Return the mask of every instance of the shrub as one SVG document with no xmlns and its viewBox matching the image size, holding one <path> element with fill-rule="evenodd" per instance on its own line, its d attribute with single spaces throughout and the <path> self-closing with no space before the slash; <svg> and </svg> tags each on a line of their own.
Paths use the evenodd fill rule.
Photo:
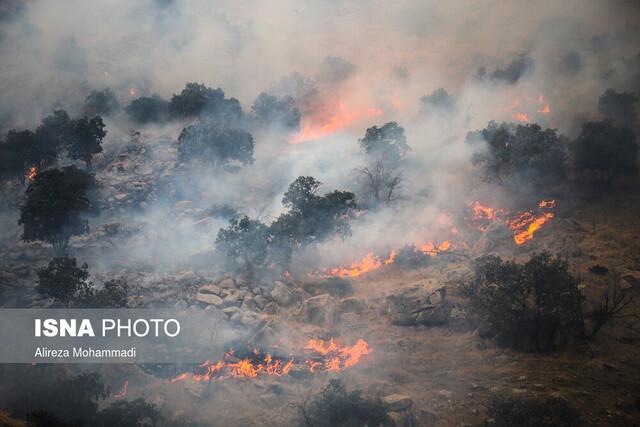
<svg viewBox="0 0 640 427">
<path fill-rule="evenodd" d="M 406 245 L 399 249 L 394 259 L 393 265 L 405 269 L 411 269 L 423 267 L 427 265 L 430 261 L 430 257 L 425 253 L 417 248 L 413 245 Z"/>
<path fill-rule="evenodd" d="M 178 156 L 182 161 L 199 160 L 210 164 L 216 170 L 233 162 L 238 162 L 245 166 L 253 162 L 254 141 L 252 135 L 245 131 L 229 128 L 214 122 L 208 121 L 183 128 L 179 138 Z"/>
<path fill-rule="evenodd" d="M 107 88 L 99 91 L 95 90 L 91 91 L 85 100 L 84 110 L 85 114 L 92 115 L 100 114 L 101 115 L 108 115 L 119 108 L 119 104 L 114 94 L 110 89 Z"/>
<path fill-rule="evenodd" d="M 390 419 L 381 399 L 377 398 L 370 399 L 362 397 L 362 390 L 348 392 L 339 380 L 331 380 L 324 390 L 310 402 L 299 405 L 304 421 L 304 425 L 311 427 L 377 427 L 390 425 Z"/>
<path fill-rule="evenodd" d="M 53 297 L 61 301 L 67 306 L 78 296 L 89 292 L 90 285 L 87 280 L 89 275 L 88 270 L 88 266 L 86 263 L 79 267 L 77 265 L 76 259 L 65 256 L 53 258 L 49 263 L 48 266 L 37 270 L 39 281 L 36 289 L 44 295 Z"/>
<path fill-rule="evenodd" d="M 578 287 L 579 281 L 568 272 L 568 263 L 558 257 L 552 258 L 548 253 L 544 252 L 533 256 L 526 264 L 518 264 L 513 261 L 504 261 L 498 256 L 484 256 L 475 261 L 475 278 L 462 289 L 468 298 L 471 311 L 477 315 L 488 325 L 490 334 L 496 337 L 499 344 L 526 351 L 546 351 L 551 349 L 561 333 L 583 332 L 584 325 L 581 308 L 583 297 Z"/>
</svg>

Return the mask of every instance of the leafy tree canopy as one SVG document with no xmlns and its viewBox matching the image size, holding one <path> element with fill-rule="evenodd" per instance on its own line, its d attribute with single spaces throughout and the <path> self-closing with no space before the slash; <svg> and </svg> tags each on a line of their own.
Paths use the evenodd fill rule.
<svg viewBox="0 0 640 427">
<path fill-rule="evenodd" d="M 367 154 L 378 157 L 383 156 L 385 160 L 393 164 L 400 160 L 406 153 L 410 149 L 406 142 L 406 138 L 404 134 L 404 129 L 395 122 L 388 122 L 381 127 L 375 126 L 371 127 L 366 130 L 364 138 L 360 139 L 360 144 Z"/>
<path fill-rule="evenodd" d="M 87 215 L 96 210 L 92 195 L 98 186 L 93 176 L 72 166 L 60 169 L 50 169 L 38 174 L 27 188 L 25 204 L 21 208 L 21 213 L 19 222 L 23 227 L 22 240 L 27 241 L 43 240 L 51 244 L 60 252 L 66 247 L 71 236 L 89 233 Z"/>
<path fill-rule="evenodd" d="M 235 129 L 210 121 L 185 127 L 180 134 L 178 151 L 179 157 L 182 161 L 197 160 L 207 162 L 217 170 L 235 160 L 244 165 L 250 164 L 253 160 L 254 141 L 252 135 L 245 131 Z"/>
<path fill-rule="evenodd" d="M 253 114 L 260 123 L 267 126 L 272 125 L 278 125 L 286 129 L 293 131 L 299 130 L 301 114 L 291 96 L 287 96 L 279 99 L 262 91 L 256 99 L 251 109 Z"/>
<path fill-rule="evenodd" d="M 157 123 L 165 121 L 168 117 L 169 111 L 169 102 L 156 95 L 149 97 L 140 97 L 132 101 L 125 109 L 125 110 L 132 120 L 139 123 Z"/>
</svg>

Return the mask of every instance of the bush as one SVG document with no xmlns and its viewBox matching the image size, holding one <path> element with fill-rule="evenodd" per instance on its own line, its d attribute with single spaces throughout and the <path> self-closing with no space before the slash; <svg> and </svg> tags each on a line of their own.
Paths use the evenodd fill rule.
<svg viewBox="0 0 640 427">
<path fill-rule="evenodd" d="M 468 298 L 471 311 L 477 315 L 488 325 L 490 334 L 496 337 L 499 344 L 520 350 L 533 351 L 546 351 L 553 348 L 561 334 L 582 333 L 584 328 L 581 306 L 583 296 L 578 287 L 579 281 L 568 272 L 568 263 L 558 257 L 552 258 L 548 253 L 544 252 L 533 256 L 526 264 L 518 264 L 513 261 L 504 261 L 498 256 L 484 256 L 475 261 L 475 278 L 462 289 Z"/>
<path fill-rule="evenodd" d="M 299 131 L 301 114 L 296 106 L 295 102 L 291 96 L 287 96 L 279 99 L 269 94 L 262 92 L 256 99 L 251 109 L 253 114 L 258 121 L 265 126 L 278 125 L 288 130 L 293 131 Z"/>
<path fill-rule="evenodd" d="M 377 398 L 369 399 L 362 397 L 362 390 L 348 392 L 339 380 L 331 380 L 325 389 L 309 403 L 298 405 L 304 420 L 304 425 L 311 427 L 377 427 L 390 425 L 390 419 L 381 399 Z"/>
<path fill-rule="evenodd" d="M 577 427 L 581 425 L 579 413 L 565 400 L 558 398 L 549 398 L 537 400 L 524 398 L 502 397 L 495 397 L 491 402 L 489 408 L 489 416 L 495 420 L 491 425 L 498 427 L 537 427 L 542 426 L 565 427 Z"/>
<path fill-rule="evenodd" d="M 90 285 L 87 281 L 89 275 L 88 270 L 88 266 L 86 263 L 79 267 L 77 265 L 76 259 L 65 256 L 53 258 L 49 263 L 48 266 L 37 270 L 39 281 L 36 289 L 44 295 L 56 298 L 62 302 L 67 306 L 77 297 L 82 294 L 89 292 Z"/>
</svg>

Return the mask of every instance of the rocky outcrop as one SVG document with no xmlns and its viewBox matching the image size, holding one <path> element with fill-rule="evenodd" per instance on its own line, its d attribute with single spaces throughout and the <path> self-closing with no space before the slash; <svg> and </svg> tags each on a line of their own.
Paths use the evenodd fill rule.
<svg viewBox="0 0 640 427">
<path fill-rule="evenodd" d="M 403 287 L 387 295 L 388 313 L 391 320 L 395 325 L 409 326 L 422 324 L 428 326 L 436 326 L 446 324 L 450 317 L 452 306 L 446 298 L 446 292 L 445 288 L 440 288 L 435 290 L 431 290 L 420 284 Z"/>
</svg>

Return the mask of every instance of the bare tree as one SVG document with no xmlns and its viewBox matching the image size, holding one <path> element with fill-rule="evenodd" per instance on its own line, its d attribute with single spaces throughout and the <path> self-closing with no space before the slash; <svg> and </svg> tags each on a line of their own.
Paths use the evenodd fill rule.
<svg viewBox="0 0 640 427">
<path fill-rule="evenodd" d="M 366 196 L 372 198 L 376 204 L 381 203 L 388 204 L 398 198 L 402 182 L 402 177 L 401 173 L 397 173 L 391 168 L 386 165 L 383 157 L 379 157 L 372 165 L 355 170 L 363 176 L 363 189 Z"/>
<path fill-rule="evenodd" d="M 620 286 L 621 278 L 619 274 L 615 274 L 609 287 L 602 297 L 600 304 L 590 315 L 593 325 L 591 336 L 594 337 L 607 322 L 617 319 L 630 316 L 621 312 L 633 301 L 633 297 Z"/>
</svg>

